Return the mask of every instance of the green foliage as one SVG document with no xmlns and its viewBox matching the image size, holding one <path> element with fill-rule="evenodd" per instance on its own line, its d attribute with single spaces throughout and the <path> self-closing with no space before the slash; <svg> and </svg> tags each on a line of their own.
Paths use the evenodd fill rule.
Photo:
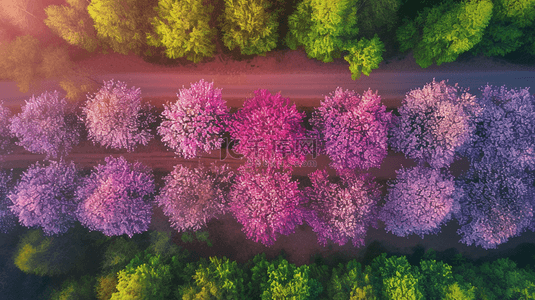
<svg viewBox="0 0 535 300">
<path fill-rule="evenodd" d="M 315 299 L 323 291 L 323 287 L 317 280 L 308 278 L 310 271 L 309 266 L 305 265 L 297 268 L 294 264 L 288 264 L 288 261 L 280 257 L 267 266 L 267 272 L 268 278 L 267 282 L 261 284 L 263 292 L 261 298 L 262 300 L 275 299 Z"/>
<path fill-rule="evenodd" d="M 39 41 L 31 35 L 26 35 L 24 36 L 18 36 L 15 40 L 10 43 L 3 43 L 0 47 L 0 78 L 16 81 L 20 91 L 24 93 L 28 92 L 32 84 L 37 78 L 39 74 L 38 73 L 37 67 L 41 59 L 40 52 L 41 50 Z"/>
<path fill-rule="evenodd" d="M 95 291 L 97 300 L 110 300 L 113 293 L 117 292 L 117 287 L 118 281 L 116 272 L 111 272 L 106 275 L 99 276 L 95 285 Z"/>
<path fill-rule="evenodd" d="M 475 290 L 469 283 L 466 288 L 460 285 L 455 280 L 451 271 L 452 267 L 451 266 L 440 261 L 432 260 L 420 260 L 420 275 L 419 284 L 421 287 L 426 299 L 475 299 Z"/>
<path fill-rule="evenodd" d="M 42 230 L 30 230 L 21 237 L 13 257 L 14 264 L 22 271 L 26 273 L 42 276 L 53 276 L 67 273 L 75 268 L 80 267 L 84 257 L 86 249 L 81 237 L 81 231 L 77 228 L 72 228 L 66 234 L 59 236 L 44 236 Z"/>
<path fill-rule="evenodd" d="M 162 262 L 159 254 L 154 256 L 147 252 L 143 252 L 135 256 L 125 268 L 117 273 L 118 280 L 117 291 L 111 295 L 111 300 L 134 299 L 164 299 L 171 294 L 171 285 L 172 279 L 171 266 Z"/>
<path fill-rule="evenodd" d="M 485 31 L 481 42 L 476 45 L 473 50 L 474 53 L 482 53 L 487 56 L 495 56 L 499 55 L 503 56 L 520 48 L 525 44 L 529 43 L 529 31 L 533 26 L 535 19 L 535 0 L 493 0 L 494 5 L 493 14 L 489 25 Z"/>
<path fill-rule="evenodd" d="M 54 290 L 51 295 L 49 299 L 52 300 L 91 300 L 95 298 L 93 289 L 94 281 L 94 277 L 89 275 L 85 275 L 77 281 L 71 278 L 68 279 L 63 282 L 59 290 Z"/>
<path fill-rule="evenodd" d="M 357 0 L 326 1 L 318 0 L 304 0 L 298 4 L 296 11 L 288 17 L 288 21 L 289 31 L 286 37 L 286 43 L 291 49 L 295 49 L 299 45 L 303 45 L 309 58 L 314 58 L 326 62 L 332 62 L 334 58 L 339 58 L 342 52 L 346 47 L 348 42 L 354 40 L 359 32 L 357 25 Z"/>
<path fill-rule="evenodd" d="M 87 9 L 89 1 L 85 0 L 66 0 L 68 5 L 50 5 L 44 9 L 48 17 L 43 21 L 51 30 L 70 44 L 80 47 L 91 52 L 97 48 L 98 42 L 95 29 L 93 25 L 93 21 L 89 15 Z"/>
<path fill-rule="evenodd" d="M 239 47 L 243 55 L 251 55 L 255 54 L 264 55 L 276 47 L 277 43 L 278 35 L 277 31 L 278 27 L 277 14 L 267 11 L 271 6 L 269 0 L 225 0 L 225 10 L 221 17 L 221 29 L 223 33 L 223 44 L 231 50 Z"/>
<path fill-rule="evenodd" d="M 535 292 L 535 274 L 522 269 L 518 268 L 514 262 L 507 258 L 503 258 L 492 262 L 487 262 L 478 267 L 470 263 L 454 268 L 454 273 L 458 274 L 457 277 L 459 282 L 464 281 L 469 282 L 476 287 L 476 298 L 492 300 L 496 299 L 533 299 Z"/>
<path fill-rule="evenodd" d="M 162 260 L 166 262 L 170 260 L 172 256 L 176 256 L 182 259 L 188 256 L 187 250 L 182 249 L 173 242 L 171 238 L 171 234 L 169 232 L 155 231 L 150 232 L 150 244 L 147 248 L 148 252 L 154 255 L 160 255 Z"/>
<path fill-rule="evenodd" d="M 419 282 L 418 282 L 420 275 L 417 268 L 412 267 L 408 262 L 405 256 L 399 257 L 394 256 L 387 258 L 385 253 L 372 260 L 371 269 L 374 273 L 373 280 L 374 290 L 379 290 L 381 294 L 380 298 L 385 299 L 390 299 L 394 300 L 401 299 L 424 299 L 424 295 L 422 293 L 422 288 Z"/>
<path fill-rule="evenodd" d="M 439 65 L 445 62 L 454 62 L 460 54 L 472 49 L 481 39 L 485 29 L 488 25 L 492 14 L 493 5 L 491 0 L 467 0 L 460 3 L 456 3 L 451 0 L 446 0 L 441 4 L 432 8 L 427 8 L 422 11 L 415 20 L 410 21 L 399 28 L 397 32 L 397 37 L 403 51 L 414 47 L 414 56 L 418 64 L 424 69 L 434 63 Z"/>
<path fill-rule="evenodd" d="M 397 23 L 398 10 L 401 5 L 401 0 L 359 0 L 357 3 L 357 25 L 361 35 L 367 38 L 371 38 L 376 34 L 387 33 L 394 29 Z"/>
<path fill-rule="evenodd" d="M 121 236 L 115 239 L 109 244 L 104 253 L 104 256 L 102 262 L 102 268 L 104 272 L 113 271 L 117 272 L 125 267 L 139 252 L 141 250 L 133 239 L 127 238 Z"/>
<path fill-rule="evenodd" d="M 263 292 L 263 289 L 269 278 L 267 271 L 270 264 L 266 259 L 265 253 L 261 253 L 254 256 L 253 260 L 248 263 L 252 265 L 249 269 L 249 273 L 250 279 L 247 283 L 248 299 L 260 299 Z"/>
<path fill-rule="evenodd" d="M 344 49 L 350 52 L 348 55 L 344 56 L 344 59 L 350 63 L 349 68 L 352 74 L 352 80 L 360 79 L 361 73 L 369 76 L 372 69 L 375 69 L 379 67 L 379 63 L 383 60 L 382 54 L 385 50 L 383 42 L 381 42 L 377 34 L 370 40 L 363 38 Z"/>
<path fill-rule="evenodd" d="M 183 300 L 194 299 L 244 299 L 245 291 L 245 283 L 247 279 L 246 273 L 239 267 L 235 261 L 230 261 L 225 257 L 222 259 L 215 257 L 210 257 L 209 263 L 203 258 L 198 262 L 195 274 L 192 278 L 194 282 L 186 285 L 182 288 L 181 292 Z"/>
<path fill-rule="evenodd" d="M 131 52 L 139 54 L 144 41 L 145 34 L 142 28 L 144 24 L 145 20 L 139 0 L 92 0 L 87 9 L 88 13 L 94 22 L 94 26 L 97 32 L 97 36 L 109 45 L 111 49 L 120 54 L 128 54 Z"/>
<path fill-rule="evenodd" d="M 214 39 L 216 35 L 216 29 L 209 26 L 210 16 L 213 10 L 213 5 L 204 5 L 202 0 L 189 0 L 185 1 L 173 0 L 160 0 L 156 8 L 157 16 L 151 19 L 151 23 L 155 34 L 147 34 L 147 44 L 156 47 L 164 46 L 167 57 L 173 59 L 181 57 L 185 57 L 189 60 L 195 63 L 199 62 L 205 57 L 212 57 L 216 48 L 215 47 Z"/>
<path fill-rule="evenodd" d="M 333 269 L 330 281 L 327 287 L 327 291 L 329 298 L 334 300 L 357 299 L 377 299 L 377 291 L 373 290 L 373 285 L 371 279 L 371 272 L 369 268 L 363 271 L 362 265 L 355 260 L 351 260 L 345 265 L 341 264 L 336 268 Z"/>
<path fill-rule="evenodd" d="M 209 238 L 209 232 L 207 231 L 196 231 L 195 234 L 188 232 L 183 232 L 181 235 L 181 240 L 186 243 L 193 242 L 194 242 L 195 239 L 200 242 L 204 242 L 210 247 L 214 246 Z"/>
</svg>

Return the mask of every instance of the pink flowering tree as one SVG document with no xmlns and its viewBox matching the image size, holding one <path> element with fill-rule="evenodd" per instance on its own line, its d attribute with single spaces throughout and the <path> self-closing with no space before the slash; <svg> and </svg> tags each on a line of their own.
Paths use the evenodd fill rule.
<svg viewBox="0 0 535 300">
<path fill-rule="evenodd" d="M 165 215 L 169 217 L 171 225 L 174 229 L 180 232 L 190 230 L 197 231 L 206 225 L 208 221 L 221 215 L 226 213 L 228 209 L 229 195 L 231 185 L 234 178 L 234 173 L 225 165 L 220 167 L 213 165 L 209 168 L 201 167 L 191 169 L 178 164 L 171 173 L 164 178 L 165 184 L 156 198 L 156 201 L 163 211 Z"/>
<path fill-rule="evenodd" d="M 340 172 L 340 180 L 336 183 L 329 181 L 326 170 L 317 170 L 309 175 L 313 187 L 305 187 L 305 195 L 308 199 L 308 213 L 305 219 L 317 235 L 320 245 L 327 246 L 327 240 L 331 240 L 341 246 L 347 243 L 351 238 L 354 247 L 363 246 L 368 227 L 373 226 L 377 228 L 378 203 L 381 198 L 381 192 L 371 176 L 364 174 L 356 175 L 353 171 L 345 170 Z"/>
<path fill-rule="evenodd" d="M 454 200 L 453 194 L 455 190 L 454 180 L 452 176 L 437 169 L 420 166 L 407 169 L 403 169 L 396 171 L 396 179 L 389 183 L 388 194 L 386 198 L 386 202 L 378 217 L 385 223 L 385 230 L 399 236 L 404 237 L 413 234 L 419 235 L 421 237 L 427 234 L 436 234 L 440 232 L 442 225 L 446 223 L 452 218 L 452 214 L 460 209 L 458 202 Z"/>
<path fill-rule="evenodd" d="M 533 219 L 533 202 L 534 193 L 533 186 L 526 173 L 509 169 L 505 169 L 499 165 L 483 164 L 475 162 L 467 173 L 456 178 L 456 191 L 454 195 L 462 208 L 455 216 L 461 227 L 458 232 L 462 237 L 461 242 L 470 245 L 474 244 L 485 249 L 493 249 L 505 242 L 511 237 L 519 235 L 529 227 Z"/>
<path fill-rule="evenodd" d="M 355 92 L 338 87 L 330 96 L 326 96 L 312 116 L 311 123 L 319 134 L 323 150 L 329 157 L 331 161 L 330 166 L 336 169 L 362 169 L 366 170 L 373 167 L 379 167 L 386 155 L 388 146 L 387 141 L 388 128 L 391 120 L 391 113 L 386 113 L 386 107 L 381 105 L 380 96 L 370 90 L 367 91 L 361 96 Z"/>
<path fill-rule="evenodd" d="M 251 168 L 245 166 L 239 169 L 240 173 L 238 175 L 230 193 L 230 209 L 234 216 L 244 227 L 242 229 L 248 238 L 261 243 L 267 246 L 273 245 L 276 239 L 278 234 L 288 235 L 294 232 L 296 226 L 302 224 L 304 212 L 302 207 L 305 203 L 305 199 L 302 193 L 298 188 L 298 182 L 289 180 L 291 176 L 289 172 L 278 172 L 273 169 L 260 169 L 256 172 Z"/>
<path fill-rule="evenodd" d="M 16 216 L 9 207 L 12 203 L 8 196 L 9 192 L 12 188 L 11 182 L 12 183 L 13 176 L 9 174 L 3 170 L 0 170 L 0 233 L 8 233 L 16 226 L 17 222 Z"/>
<path fill-rule="evenodd" d="M 234 147 L 234 151 L 245 156 L 249 163 L 259 164 L 259 162 L 264 163 L 271 167 L 277 168 L 283 166 L 288 166 L 301 164 L 305 160 L 305 155 L 298 150 L 298 141 L 305 138 L 305 129 L 302 124 L 305 114 L 298 112 L 295 104 L 291 105 L 289 98 L 284 98 L 278 93 L 274 96 L 267 90 L 255 90 L 255 96 L 245 101 L 242 108 L 237 111 L 229 125 L 229 129 L 232 139 L 237 140 L 239 144 Z"/>
<path fill-rule="evenodd" d="M 0 155 L 4 155 L 12 153 L 12 145 L 11 139 L 12 141 L 13 135 L 10 130 L 11 114 L 11 110 L 4 106 L 4 102 L 0 100 Z"/>
<path fill-rule="evenodd" d="M 12 203 L 10 207 L 11 211 L 17 216 L 20 224 L 27 227 L 41 227 L 45 235 L 58 235 L 63 234 L 73 227 L 76 220 L 75 211 L 77 207 L 77 202 L 75 196 L 75 192 L 78 187 L 80 178 L 77 170 L 73 162 L 68 163 L 62 162 L 50 161 L 47 167 L 38 163 L 31 166 L 23 174 L 21 179 L 14 189 L 8 196 Z"/>
<path fill-rule="evenodd" d="M 116 158 L 110 156 L 105 158 L 106 165 L 97 165 L 90 176 L 86 178 L 76 193 L 79 203 L 76 213 L 81 224 L 92 230 L 100 231 L 108 236 L 117 236 L 126 234 L 130 237 L 137 233 L 141 233 L 148 230 L 152 214 L 152 198 L 155 192 L 154 180 L 151 169 L 138 162 L 130 163 L 122 157 Z"/>
<path fill-rule="evenodd" d="M 10 130 L 19 140 L 16 144 L 33 153 L 46 154 L 46 159 L 62 157 L 68 154 L 74 145 L 78 143 L 80 138 L 80 134 L 78 124 L 67 115 L 70 111 L 67 107 L 67 101 L 64 99 L 60 99 L 58 91 L 52 92 L 45 92 L 38 96 L 32 96 L 22 107 L 22 112 L 15 116 L 11 119 Z"/>
<path fill-rule="evenodd" d="M 464 144 L 468 142 L 475 129 L 475 118 L 481 113 L 481 109 L 477 102 L 476 97 L 460 89 L 457 85 L 453 86 L 449 85 L 444 81 L 436 82 L 433 78 L 433 82 L 427 84 L 422 88 L 411 90 L 405 97 L 399 110 L 400 117 L 395 120 L 395 125 L 391 130 L 389 142 L 393 149 L 404 153 L 406 157 L 413 159 L 420 163 L 426 163 L 435 168 L 447 167 L 453 162 L 456 151 Z"/>
<path fill-rule="evenodd" d="M 484 164 L 498 164 L 508 168 L 525 171 L 535 171 L 535 97 L 529 93 L 529 88 L 517 90 L 513 89 L 508 90 L 505 86 L 499 87 L 487 86 L 481 88 L 482 96 L 479 100 L 484 108 L 483 112 L 477 123 L 476 129 L 471 142 L 460 149 L 461 155 L 468 157 L 471 162 L 480 162 Z"/>
<path fill-rule="evenodd" d="M 141 92 L 139 88 L 132 87 L 128 88 L 125 82 L 104 81 L 100 90 L 92 96 L 88 96 L 86 104 L 83 108 L 81 119 L 85 122 L 88 133 L 88 138 L 95 143 L 98 143 L 107 148 L 118 149 L 125 149 L 130 152 L 133 151 L 138 144 L 147 145 L 149 141 L 154 137 L 149 127 L 156 120 L 151 112 L 151 105 L 147 103 L 142 103 Z"/>
<path fill-rule="evenodd" d="M 226 126 L 229 116 L 229 110 L 225 102 L 222 98 L 221 89 L 213 88 L 213 82 L 209 83 L 201 79 L 198 83 L 192 83 L 190 88 L 184 88 L 179 91 L 178 100 L 174 103 L 168 106 L 164 104 L 163 119 L 161 124 L 158 128 L 158 132 L 162 137 L 162 141 L 169 147 L 174 150 L 176 154 L 187 159 L 194 158 L 201 151 L 208 151 L 220 148 L 223 141 L 221 137 L 222 133 L 226 130 Z"/>
</svg>

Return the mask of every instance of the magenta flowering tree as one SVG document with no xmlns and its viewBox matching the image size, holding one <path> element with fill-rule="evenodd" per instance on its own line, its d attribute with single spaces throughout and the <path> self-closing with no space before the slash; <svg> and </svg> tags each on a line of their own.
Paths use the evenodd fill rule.
<svg viewBox="0 0 535 300">
<path fill-rule="evenodd" d="M 228 209 L 229 195 L 230 190 L 234 177 L 234 173 L 225 165 L 220 167 L 213 165 L 209 168 L 201 166 L 193 169 L 180 165 L 176 165 L 171 173 L 164 178 L 165 182 L 165 186 L 161 189 L 156 201 L 163 211 L 165 215 L 169 217 L 171 225 L 174 229 L 180 232 L 190 230 L 197 231 L 206 225 L 208 221 L 221 215 L 226 213 Z"/>
<path fill-rule="evenodd" d="M 460 89 L 457 85 L 453 86 L 449 85 L 444 81 L 436 82 L 433 78 L 433 82 L 427 84 L 422 88 L 411 90 L 405 97 L 399 110 L 400 117 L 396 119 L 390 133 L 389 143 L 393 149 L 404 153 L 406 157 L 413 159 L 420 163 L 428 162 L 434 168 L 448 167 L 453 161 L 456 152 L 463 144 L 467 143 L 475 129 L 475 119 L 481 112 L 481 108 L 477 103 L 476 97 Z"/>
<path fill-rule="evenodd" d="M 234 151 L 245 156 L 249 162 L 257 164 L 260 162 L 264 163 L 271 167 L 277 168 L 281 166 L 288 166 L 301 164 L 305 160 L 305 155 L 298 150 L 298 146 L 299 140 L 305 138 L 305 129 L 302 124 L 305 114 L 298 112 L 295 104 L 291 105 L 289 98 L 284 98 L 278 93 L 273 95 L 267 90 L 260 89 L 254 92 L 255 96 L 245 101 L 242 108 L 237 111 L 229 126 L 229 130 L 232 138 L 238 141 L 238 145 L 234 146 Z"/>
<path fill-rule="evenodd" d="M 79 203 L 76 213 L 81 224 L 92 230 L 100 231 L 108 236 L 116 236 L 126 234 L 130 237 L 137 233 L 141 233 L 148 230 L 152 214 L 152 198 L 155 192 L 154 180 L 151 169 L 138 162 L 130 163 L 122 157 L 116 158 L 110 156 L 105 158 L 106 165 L 97 165 L 89 177 L 85 179 L 76 193 Z"/>
<path fill-rule="evenodd" d="M 273 245 L 276 239 L 278 234 L 288 235 L 294 232 L 296 226 L 302 224 L 304 212 L 303 207 L 305 199 L 302 193 L 298 188 L 298 182 L 290 180 L 291 176 L 289 172 L 278 172 L 271 168 L 265 169 L 260 169 L 256 172 L 252 169 L 245 166 L 240 168 L 235 183 L 232 187 L 230 194 L 230 210 L 238 221 L 244 226 L 242 230 L 248 238 L 261 243 L 267 246 Z"/>
<path fill-rule="evenodd" d="M 164 104 L 163 119 L 161 124 L 158 128 L 158 133 L 162 136 L 162 140 L 166 145 L 174 150 L 176 154 L 187 159 L 193 158 L 197 155 L 199 151 L 208 151 L 219 148 L 223 141 L 221 134 L 225 131 L 229 116 L 229 110 L 225 102 L 222 98 L 221 89 L 214 88 L 212 83 L 207 82 L 202 79 L 196 83 L 192 83 L 190 88 L 184 88 L 179 91 L 178 98 L 176 102 L 168 106 Z"/>
<path fill-rule="evenodd" d="M 65 113 L 69 113 L 66 99 L 60 99 L 58 91 L 52 92 L 45 92 L 36 97 L 32 96 L 22 107 L 22 112 L 15 116 L 11 119 L 10 130 L 19 140 L 16 144 L 33 153 L 46 154 L 46 159 L 62 157 L 68 154 L 74 145 L 78 144 L 80 137 L 79 129 L 76 122 L 70 119 Z"/>
<path fill-rule="evenodd" d="M 461 242 L 470 245 L 474 244 L 485 249 L 493 249 L 505 242 L 511 237 L 519 235 L 529 227 L 533 219 L 533 201 L 534 193 L 533 186 L 526 173 L 511 169 L 506 169 L 499 165 L 483 164 L 475 162 L 467 173 L 456 178 L 456 189 L 454 196 L 460 204 L 461 210 L 454 215 L 461 227 L 458 232 L 462 237 Z"/>
<path fill-rule="evenodd" d="M 12 187 L 11 183 L 13 178 L 11 174 L 9 174 L 3 170 L 0 170 L 0 233 L 8 233 L 16 226 L 17 222 L 16 216 L 9 207 L 12 203 L 10 199 L 8 198 L 8 194 Z"/>
<path fill-rule="evenodd" d="M 77 207 L 77 202 L 75 196 L 75 192 L 78 187 L 80 178 L 77 170 L 73 162 L 67 163 L 60 161 L 50 161 L 47 166 L 43 166 L 38 162 L 28 168 L 15 188 L 8 196 L 12 203 L 10 207 L 11 211 L 17 216 L 20 224 L 27 227 L 41 227 L 45 235 L 57 235 L 65 233 L 73 226 L 76 219 L 75 211 Z"/>
<path fill-rule="evenodd" d="M 440 232 L 442 225 L 446 223 L 452 218 L 452 214 L 459 210 L 459 204 L 454 198 L 453 194 L 455 190 L 454 180 L 452 176 L 440 170 L 421 166 L 417 166 L 412 168 L 397 170 L 395 180 L 389 183 L 388 194 L 386 198 L 386 202 L 380 212 L 379 217 L 386 225 L 385 230 L 402 237 L 414 234 L 418 235 L 422 237 L 427 234 L 436 234 Z"/>
<path fill-rule="evenodd" d="M 0 155 L 4 155 L 8 154 L 12 152 L 11 141 L 13 135 L 10 130 L 9 126 L 11 121 L 11 110 L 4 106 L 4 102 L 0 100 Z"/>
<path fill-rule="evenodd" d="M 146 145 L 154 137 L 149 127 L 156 120 L 150 111 L 152 107 L 149 103 L 142 103 L 141 92 L 139 88 L 132 87 L 128 88 L 125 82 L 104 81 L 100 90 L 92 96 L 88 96 L 86 104 L 83 108 L 81 119 L 85 122 L 88 133 L 88 138 L 95 143 L 98 143 L 107 148 L 118 149 L 125 149 L 130 152 L 139 144 Z"/>
<path fill-rule="evenodd" d="M 529 93 L 529 88 L 518 90 L 512 89 L 508 90 L 505 86 L 495 87 L 487 85 L 481 88 L 482 94 L 480 101 L 484 108 L 481 116 L 477 123 L 475 132 L 471 141 L 460 149 L 460 154 L 469 158 L 472 163 L 477 162 L 484 164 L 498 164 L 508 168 L 525 171 L 535 171 L 535 97 Z"/>
<path fill-rule="evenodd" d="M 352 239 L 353 246 L 363 246 L 365 237 L 369 226 L 377 227 L 378 202 L 381 198 L 381 192 L 371 176 L 367 174 L 356 174 L 348 169 L 339 172 L 341 180 L 336 183 L 330 182 L 326 170 L 317 170 L 309 175 L 313 187 L 305 187 L 305 195 L 308 199 L 308 210 L 305 220 L 317 234 L 318 240 L 321 245 L 326 246 L 329 239 L 342 246 Z"/>
<path fill-rule="evenodd" d="M 366 170 L 373 167 L 378 167 L 386 156 L 388 147 L 387 140 L 388 129 L 391 119 L 391 113 L 386 113 L 386 107 L 380 103 L 380 96 L 370 90 L 366 91 L 362 96 L 351 90 L 344 91 L 339 86 L 335 92 L 326 97 L 314 113 L 311 122 L 319 134 L 323 150 L 329 157 L 331 161 L 330 166 L 336 169 L 362 169 Z"/>
</svg>

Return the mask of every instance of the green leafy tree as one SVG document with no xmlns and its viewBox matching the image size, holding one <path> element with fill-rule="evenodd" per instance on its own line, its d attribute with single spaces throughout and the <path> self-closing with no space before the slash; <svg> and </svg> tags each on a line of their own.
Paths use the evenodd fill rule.
<svg viewBox="0 0 535 300">
<path fill-rule="evenodd" d="M 359 0 L 357 3 L 357 25 L 359 29 L 359 33 L 366 38 L 371 38 L 376 34 L 385 34 L 391 31 L 397 25 L 398 17 L 398 10 L 401 5 L 401 0 Z"/>
<path fill-rule="evenodd" d="M 156 9 L 157 15 L 150 20 L 154 33 L 147 33 L 147 44 L 156 47 L 165 46 L 165 53 L 168 58 L 175 59 L 181 57 L 185 57 L 189 60 L 195 63 L 199 62 L 206 57 L 212 57 L 216 48 L 214 41 L 216 34 L 216 29 L 209 26 L 210 16 L 213 10 L 213 6 L 209 4 L 203 4 L 203 0 L 190 0 L 186 1 L 176 0 L 160 0 Z"/>
<path fill-rule="evenodd" d="M 216 257 L 210 257 L 209 262 L 203 258 L 198 262 L 195 273 L 192 277 L 194 282 L 184 285 L 181 290 L 182 300 L 205 299 L 244 299 L 245 291 L 245 283 L 247 280 L 247 274 L 239 267 L 235 261 L 231 261 L 225 257 L 221 259 Z"/>
<path fill-rule="evenodd" d="M 81 268 L 86 249 L 83 241 L 81 238 L 81 233 L 79 228 L 75 227 L 70 229 L 66 234 L 59 236 L 44 236 L 42 230 L 31 230 L 22 236 L 13 257 L 14 264 L 22 271 L 26 273 L 42 276 L 53 276 L 67 273 L 76 268 Z"/>
<path fill-rule="evenodd" d="M 376 69 L 379 67 L 379 63 L 383 60 L 382 55 L 385 50 L 383 42 L 381 42 L 377 34 L 370 40 L 363 38 L 356 42 L 351 43 L 346 49 L 350 53 L 343 58 L 349 63 L 349 68 L 351 72 L 352 80 L 359 79 L 362 73 L 369 77 L 372 69 Z"/>
<path fill-rule="evenodd" d="M 91 300 L 95 298 L 93 287 L 95 279 L 92 275 L 83 275 L 80 279 L 76 280 L 72 278 L 69 278 L 62 283 L 60 289 L 55 289 L 52 293 L 48 299 L 53 300 Z"/>
<path fill-rule="evenodd" d="M 487 56 L 503 56 L 520 48 L 524 45 L 529 46 L 529 41 L 534 42 L 531 40 L 530 31 L 534 26 L 535 18 L 535 0 L 494 0 L 493 14 L 488 27 L 486 28 L 482 39 L 473 49 L 473 53 L 482 53 Z"/>
<path fill-rule="evenodd" d="M 468 284 L 468 288 L 465 288 L 457 282 L 455 280 L 453 275 L 451 266 L 440 261 L 432 260 L 420 260 L 420 274 L 419 283 L 422 288 L 425 299 L 475 299 L 475 288 Z"/>
<path fill-rule="evenodd" d="M 147 21 L 143 12 L 141 1 L 137 0 L 92 0 L 87 9 L 90 16 L 94 22 L 94 26 L 97 32 L 97 37 L 106 43 L 115 52 L 123 54 L 128 54 L 131 52 L 139 54 L 145 40 L 145 28 Z"/>
<path fill-rule="evenodd" d="M 118 281 L 116 272 L 111 272 L 107 274 L 99 276 L 95 285 L 95 292 L 97 300 L 107 300 L 111 299 L 112 294 L 118 292 L 117 287 Z"/>
<path fill-rule="evenodd" d="M 47 26 L 54 32 L 70 44 L 77 46 L 91 52 L 97 48 L 98 42 L 94 26 L 93 21 L 89 15 L 87 8 L 90 2 L 89 0 L 66 0 L 68 5 L 49 5 L 45 10 L 47 17 L 44 21 Z"/>
<path fill-rule="evenodd" d="M 378 295 L 378 291 L 374 291 L 371 272 L 369 267 L 364 270 L 360 264 L 356 260 L 352 260 L 345 264 L 340 264 L 335 268 L 333 269 L 330 281 L 327 285 L 327 291 L 329 298 L 334 300 L 357 299 L 377 299 Z"/>
<path fill-rule="evenodd" d="M 153 255 L 147 252 L 139 253 L 123 270 L 117 272 L 118 282 L 116 287 L 118 292 L 113 293 L 110 300 L 136 299 L 164 299 L 171 294 L 171 285 L 172 279 L 171 266 L 162 262 L 160 255 Z"/>
<path fill-rule="evenodd" d="M 459 3 L 449 0 L 447 0 L 439 5 L 429 8 L 425 8 L 418 16 L 415 20 L 407 22 L 397 30 L 397 37 L 400 44 L 400 50 L 405 51 L 409 49 L 413 49 L 416 62 L 424 69 L 434 63 L 439 65 L 445 62 L 452 62 L 456 60 L 459 55 L 471 49 L 481 40 L 485 29 L 488 25 L 492 14 L 493 4 L 491 0 L 465 0 Z"/>
<path fill-rule="evenodd" d="M 225 46 L 232 50 L 238 47 L 243 55 L 251 55 L 255 54 L 264 55 L 276 47 L 278 38 L 278 28 L 277 13 L 268 11 L 271 6 L 270 0 L 225 0 L 225 8 L 224 12 L 221 16 L 221 29 L 223 33 L 223 42 Z"/>
<path fill-rule="evenodd" d="M 409 300 L 424 299 L 421 283 L 419 281 L 420 274 L 418 269 L 409 264 L 405 256 L 400 257 L 394 256 L 386 258 L 386 252 L 372 261 L 371 268 L 373 275 L 373 280 L 374 290 L 380 291 L 381 295 L 379 296 L 381 299 L 404 300 Z"/>
<path fill-rule="evenodd" d="M 132 239 L 121 236 L 113 239 L 109 244 L 104 252 L 103 259 L 101 265 L 103 271 L 108 272 L 117 272 L 125 267 L 139 252 L 141 250 L 136 242 Z"/>
</svg>

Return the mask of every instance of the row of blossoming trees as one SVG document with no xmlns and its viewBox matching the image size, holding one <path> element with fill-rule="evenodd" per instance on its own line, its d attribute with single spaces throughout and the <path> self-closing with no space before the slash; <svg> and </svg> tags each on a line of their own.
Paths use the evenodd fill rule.
<svg viewBox="0 0 535 300">
<path fill-rule="evenodd" d="M 534 230 L 535 108 L 535 100 L 528 88 L 519 90 L 484 86 L 480 98 L 459 87 L 435 81 L 408 92 L 397 115 L 392 115 L 380 102 L 380 96 L 368 90 L 362 95 L 339 88 L 324 99 L 309 120 L 312 130 L 306 130 L 303 124 L 305 115 L 280 94 L 272 95 L 266 90 L 259 90 L 232 116 L 218 88 L 202 80 L 180 90 L 176 103 L 165 105 L 158 131 L 162 141 L 180 157 L 195 158 L 200 152 L 219 149 L 225 131 L 238 142 L 233 151 L 245 156 L 246 162 L 235 172 L 226 165 L 194 168 L 178 165 L 164 178 L 165 184 L 157 195 L 151 170 L 139 163 L 131 163 L 122 158 L 106 157 L 105 164 L 96 166 L 90 176 L 82 177 L 73 162 L 67 163 L 63 158 L 80 139 L 84 123 L 90 140 L 108 148 L 134 150 L 137 144 L 146 144 L 155 135 L 149 129 L 156 119 L 149 104 L 142 104 L 139 89 L 129 88 L 124 83 L 109 81 L 94 95 L 90 95 L 78 118 L 72 118 L 65 100 L 60 100 L 58 93 L 45 93 L 26 102 L 20 114 L 11 117 L 8 108 L 1 108 L 2 149 L 7 153 L 12 140 L 29 151 L 46 154 L 46 158 L 60 158 L 43 165 L 37 163 L 31 166 L 16 185 L 6 172 L 1 174 L 0 228 L 7 232 L 17 221 L 25 227 L 42 227 L 46 234 L 63 234 L 77 221 L 92 230 L 98 230 L 109 236 L 126 234 L 130 236 L 148 230 L 153 202 L 158 204 L 169 218 L 173 228 L 179 231 L 199 230 L 211 219 L 230 212 L 242 225 L 247 237 L 268 246 L 273 244 L 279 234 L 292 234 L 296 226 L 307 222 L 317 234 L 318 241 L 325 246 L 329 240 L 342 245 L 351 240 L 354 246 L 362 246 L 369 226 L 377 227 L 379 219 L 384 222 L 386 230 L 398 236 L 436 234 L 444 224 L 454 218 L 460 223 L 461 242 L 491 249 L 528 229 Z M 311 185 L 301 189 L 291 178 L 292 167 L 303 162 L 310 148 L 302 149 L 302 140 L 317 140 L 320 154 L 327 155 L 338 176 L 330 179 L 324 169 L 309 174 Z M 399 170 L 395 179 L 389 182 L 387 195 L 382 203 L 380 188 L 367 169 L 380 167 L 389 147 L 418 162 L 416 167 Z M 471 169 L 454 179 L 448 171 L 449 165 L 460 156 L 468 158 Z"/>
</svg>

